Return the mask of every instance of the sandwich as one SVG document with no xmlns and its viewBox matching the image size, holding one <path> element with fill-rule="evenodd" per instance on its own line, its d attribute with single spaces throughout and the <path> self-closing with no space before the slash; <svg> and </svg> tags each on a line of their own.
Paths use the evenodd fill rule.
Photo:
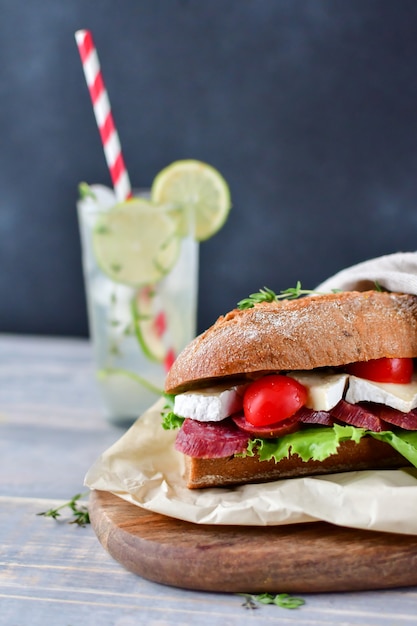
<svg viewBox="0 0 417 626">
<path fill-rule="evenodd" d="M 170 409 L 164 412 L 163 428 L 178 428 L 174 447 L 184 456 L 187 487 L 191 489 L 228 486 L 359 470 L 379 470 L 417 467 L 417 376 L 413 362 L 417 355 L 417 296 L 380 290 L 334 292 L 322 294 L 303 291 L 299 283 L 296 288 L 276 294 L 267 287 L 239 303 L 238 307 L 220 318 L 207 330 L 192 341 L 177 358 L 167 375 L 165 387 Z"/>
</svg>

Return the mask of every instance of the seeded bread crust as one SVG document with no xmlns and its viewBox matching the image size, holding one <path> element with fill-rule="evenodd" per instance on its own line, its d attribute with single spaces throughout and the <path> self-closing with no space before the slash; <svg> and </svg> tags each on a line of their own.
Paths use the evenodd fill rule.
<svg viewBox="0 0 417 626">
<path fill-rule="evenodd" d="M 306 370 L 329 366 L 340 366 L 348 363 L 386 357 L 417 357 L 417 296 L 375 291 L 351 291 L 306 297 L 296 300 L 284 300 L 277 302 L 256 304 L 252 309 L 234 310 L 219 318 L 214 325 L 191 342 L 178 357 L 167 375 L 165 389 L 167 393 L 174 394 L 214 384 L 220 379 L 249 379 L 268 372 Z"/>
<path fill-rule="evenodd" d="M 273 461 L 261 461 L 256 457 L 234 457 L 207 459 L 185 456 L 186 473 L 185 477 L 188 489 L 196 489 L 210 487 L 235 486 L 242 484 L 267 482 L 281 479 L 301 477 L 362 470 L 396 469 L 409 466 L 408 462 L 388 444 L 365 436 L 360 442 L 346 441 L 340 443 L 337 454 L 333 455 L 322 461 L 312 461 L 304 462 L 296 454 L 277 462 Z"/>
</svg>

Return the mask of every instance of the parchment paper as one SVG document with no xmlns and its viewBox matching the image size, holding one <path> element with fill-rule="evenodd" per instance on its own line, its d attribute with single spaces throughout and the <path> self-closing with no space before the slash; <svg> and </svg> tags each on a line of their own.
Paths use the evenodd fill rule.
<svg viewBox="0 0 417 626">
<path fill-rule="evenodd" d="M 352 472 L 318 477 L 284 480 L 263 484 L 247 485 L 231 488 L 187 490 L 183 477 L 184 466 L 182 456 L 173 447 L 176 431 L 164 431 L 161 426 L 161 411 L 164 403 L 162 399 L 140 417 L 120 439 L 99 457 L 86 475 L 85 484 L 92 489 L 108 491 L 137 506 L 172 517 L 200 524 L 224 524 L 261 526 L 318 521 L 326 521 L 337 525 L 405 534 L 417 534 L 417 469 Z M 347 289 L 369 289 L 375 281 L 388 289 L 417 294 L 417 253 L 398 253 L 372 260 L 345 270 L 316 288 L 326 292 L 334 288 Z"/>
</svg>

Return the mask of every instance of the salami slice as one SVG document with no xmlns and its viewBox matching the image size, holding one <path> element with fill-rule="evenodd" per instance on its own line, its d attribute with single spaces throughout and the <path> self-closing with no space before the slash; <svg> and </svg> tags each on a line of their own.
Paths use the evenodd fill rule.
<svg viewBox="0 0 417 626">
<path fill-rule="evenodd" d="M 408 430 L 417 430 L 417 410 L 413 410 L 407 413 L 402 412 L 394 408 L 379 404 L 373 404 L 371 410 L 377 417 L 391 425 Z"/>
<path fill-rule="evenodd" d="M 244 452 L 248 446 L 249 436 L 241 430 L 229 419 L 214 423 L 206 422 L 201 422 L 187 418 L 183 422 L 182 426 L 177 435 L 175 445 L 176 449 L 186 455 L 198 458 L 221 458 Z"/>
<path fill-rule="evenodd" d="M 333 426 L 334 421 L 331 416 L 330 412 L 322 410 L 317 411 L 303 407 L 294 415 L 299 421 L 304 424 L 317 424 L 329 426 Z"/>
<path fill-rule="evenodd" d="M 263 426 L 255 426 L 248 422 L 244 416 L 233 416 L 232 419 L 239 429 L 249 434 L 251 438 L 258 437 L 266 439 L 282 437 L 283 436 L 296 431 L 300 429 L 300 424 L 295 415 L 287 419 L 277 423 Z"/>
<path fill-rule="evenodd" d="M 331 416 L 341 422 L 376 432 L 380 432 L 385 430 L 389 430 L 389 426 L 381 419 L 363 405 L 359 404 L 351 404 L 343 400 L 341 400 L 331 411 Z"/>
</svg>

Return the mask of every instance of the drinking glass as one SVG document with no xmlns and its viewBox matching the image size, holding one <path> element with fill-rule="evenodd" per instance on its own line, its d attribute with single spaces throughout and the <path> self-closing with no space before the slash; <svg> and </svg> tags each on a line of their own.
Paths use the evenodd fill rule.
<svg viewBox="0 0 417 626">
<path fill-rule="evenodd" d="M 195 336 L 198 282 L 198 244 L 195 240 L 192 214 L 183 207 L 168 205 L 157 206 L 145 201 L 135 209 L 135 201 L 117 204 L 113 191 L 101 185 L 93 185 L 77 204 L 90 336 L 93 348 L 97 382 L 103 402 L 103 410 L 108 420 L 122 425 L 131 423 L 162 395 L 166 373 L 175 357 Z M 135 192 L 135 196 L 148 197 L 148 192 Z M 111 255 L 116 256 L 113 264 Z"/>
</svg>

